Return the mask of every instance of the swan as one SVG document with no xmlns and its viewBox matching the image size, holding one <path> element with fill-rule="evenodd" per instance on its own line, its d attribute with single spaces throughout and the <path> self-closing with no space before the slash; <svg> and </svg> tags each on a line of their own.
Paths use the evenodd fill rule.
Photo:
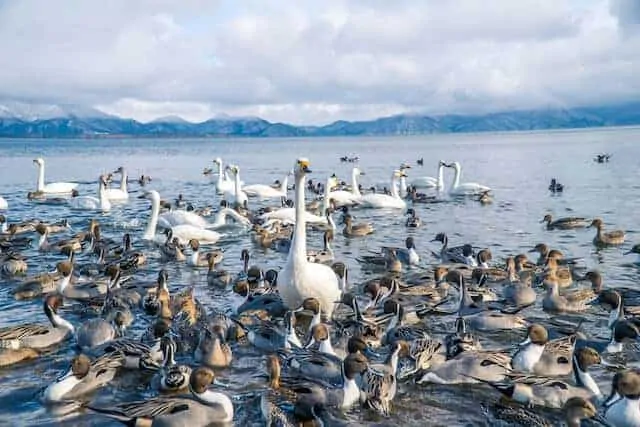
<svg viewBox="0 0 640 427">
<path fill-rule="evenodd" d="M 8 204 L 5 198 L 1 196 L 0 197 L 0 210 L 7 210 L 8 208 Z"/>
<path fill-rule="evenodd" d="M 232 209 L 224 207 L 216 214 L 214 222 L 209 225 L 208 228 L 219 228 L 224 227 L 229 225 L 227 222 L 227 217 L 231 217 L 238 225 L 246 226 L 250 226 L 251 224 L 250 220 Z"/>
<path fill-rule="evenodd" d="M 246 186 L 242 186 L 242 191 L 249 197 L 257 197 L 262 199 L 273 198 L 287 198 L 288 181 L 288 177 L 293 173 L 289 171 L 281 183 L 279 188 L 275 188 L 269 185 L 261 184 L 255 184 Z"/>
<path fill-rule="evenodd" d="M 247 196 L 241 189 L 242 183 L 240 180 L 240 167 L 236 165 L 228 165 L 226 169 L 228 169 L 232 173 L 234 180 L 234 191 L 225 191 L 224 197 L 229 200 L 234 199 L 237 206 L 245 206 L 245 203 L 248 201 Z"/>
<path fill-rule="evenodd" d="M 460 183 L 461 167 L 460 163 L 456 161 L 445 166 L 452 167 L 455 169 L 455 175 L 454 180 L 448 192 L 453 195 L 477 195 L 491 190 L 489 187 L 476 183 L 471 182 L 467 183 Z"/>
<path fill-rule="evenodd" d="M 172 237 L 177 238 L 181 244 L 186 244 L 189 240 L 194 239 L 198 240 L 200 244 L 215 244 L 221 238 L 221 234 L 217 232 L 188 224 L 182 224 L 171 227 Z M 157 241 L 163 243 L 167 240 L 164 236 L 160 236 L 156 237 L 156 231 L 160 208 L 160 196 L 157 191 L 153 190 L 145 192 L 145 193 L 138 198 L 143 198 L 151 201 L 152 207 L 152 212 L 143 237 L 144 240 Z"/>
<path fill-rule="evenodd" d="M 128 176 L 124 168 L 121 166 L 112 173 L 118 173 L 121 175 L 120 188 L 106 188 L 106 195 L 110 201 L 124 201 L 129 199 L 127 187 Z"/>
<path fill-rule="evenodd" d="M 52 194 L 68 194 L 72 192 L 78 185 L 77 183 L 63 182 L 59 182 L 51 183 L 45 185 L 45 181 L 44 177 L 45 173 L 45 163 L 44 159 L 40 158 L 33 159 L 33 163 L 37 165 L 39 170 L 38 173 L 37 190 L 35 191 L 39 193 Z"/>
<path fill-rule="evenodd" d="M 342 291 L 337 276 L 328 265 L 307 262 L 305 207 L 305 182 L 306 174 L 310 173 L 308 160 L 304 158 L 299 158 L 294 169 L 295 185 L 295 206 L 296 222 L 291 245 L 285 266 L 278 276 L 278 290 L 284 304 L 291 310 L 298 309 L 307 298 L 315 298 L 320 302 L 321 310 L 329 319 L 332 315 L 335 302 L 340 300 Z"/>
<path fill-rule="evenodd" d="M 226 192 L 235 192 L 235 185 L 234 181 L 227 176 L 226 171 L 223 167 L 222 159 L 218 157 L 212 161 L 218 166 L 218 178 L 216 182 L 216 190 L 218 194 L 222 194 Z M 241 182 L 241 186 L 245 183 Z"/>
<path fill-rule="evenodd" d="M 377 208 L 399 208 L 404 209 L 406 206 L 406 202 L 399 197 L 398 190 L 398 186 L 397 184 L 398 180 L 404 173 L 398 170 L 394 170 L 391 179 L 391 195 L 375 193 L 363 195 L 358 202 L 362 207 Z"/>
<path fill-rule="evenodd" d="M 111 210 L 111 204 L 106 194 L 107 184 L 105 175 L 100 175 L 98 182 L 98 198 L 91 196 L 77 196 L 70 199 L 68 203 L 72 209 L 81 210 L 99 210 L 103 212 L 107 212 Z"/>
<path fill-rule="evenodd" d="M 362 196 L 359 190 L 358 180 L 358 176 L 365 175 L 357 166 L 352 169 L 352 176 L 351 191 L 340 190 L 336 191 L 331 191 L 328 195 L 329 199 L 334 200 L 336 206 L 351 205 L 356 204 Z"/>
<path fill-rule="evenodd" d="M 418 189 L 423 188 L 433 188 L 437 190 L 442 190 L 444 186 L 444 180 L 443 175 L 446 164 L 444 161 L 440 160 L 438 163 L 438 167 L 437 178 L 429 177 L 430 176 L 418 177 L 411 181 L 410 185 Z"/>
<path fill-rule="evenodd" d="M 200 228 L 208 228 L 211 226 L 206 219 L 196 213 L 180 209 L 163 213 L 158 217 L 161 227 L 170 228 L 181 225 L 189 225 Z"/>
</svg>

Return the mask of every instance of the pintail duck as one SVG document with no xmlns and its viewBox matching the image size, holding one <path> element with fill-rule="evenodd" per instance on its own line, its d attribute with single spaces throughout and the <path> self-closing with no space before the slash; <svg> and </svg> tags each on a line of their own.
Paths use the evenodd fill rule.
<svg viewBox="0 0 640 427">
<path fill-rule="evenodd" d="M 591 222 L 590 227 L 593 227 L 597 229 L 596 235 L 593 240 L 594 245 L 599 246 L 619 245 L 624 243 L 625 239 L 625 232 L 621 230 L 617 230 L 606 232 L 603 231 L 604 227 L 603 221 L 597 217 Z"/>
<path fill-rule="evenodd" d="M 163 426 L 167 427 L 196 426 L 231 423 L 234 415 L 234 409 L 232 401 L 225 393 L 208 390 L 209 385 L 214 382 L 215 374 L 210 368 L 200 367 L 193 370 L 190 376 L 189 383 L 190 396 L 160 396 L 141 401 L 118 404 L 107 407 L 88 406 L 92 411 L 120 421 L 128 425 Z"/>
<path fill-rule="evenodd" d="M 297 335 L 295 329 L 295 314 L 291 311 L 284 316 L 285 325 L 285 329 L 284 333 L 274 324 L 270 322 L 263 322 L 256 325 L 245 325 L 238 321 L 233 320 L 244 332 L 247 339 L 251 344 L 260 349 L 267 351 L 276 351 L 282 348 L 303 347 Z"/>
<path fill-rule="evenodd" d="M 559 294 L 559 286 L 558 282 L 550 280 L 547 278 L 544 283 L 547 290 L 543 298 L 542 303 L 543 310 L 547 312 L 557 313 L 580 312 L 587 310 L 589 306 L 588 302 L 581 299 L 571 299 Z"/>
<path fill-rule="evenodd" d="M 617 400 L 612 400 L 610 404 L 605 409 L 604 418 L 608 424 L 618 427 L 634 427 L 640 425 L 640 375 L 632 370 L 629 370 L 624 372 L 613 381 L 613 388 L 619 397 Z"/>
<path fill-rule="evenodd" d="M 409 208 L 406 213 L 408 217 L 405 223 L 405 226 L 411 228 L 416 228 L 420 227 L 421 223 L 421 221 L 419 217 L 417 217 L 416 212 L 414 208 Z"/>
<path fill-rule="evenodd" d="M 396 301 L 390 300 L 385 305 L 385 311 L 390 311 L 393 315 L 384 332 L 381 342 L 384 345 L 388 344 L 393 345 L 397 342 L 400 341 L 410 342 L 414 340 L 429 338 L 427 331 L 423 328 L 418 326 L 404 324 L 405 314 L 404 307 Z"/>
<path fill-rule="evenodd" d="M 598 385 L 588 371 L 590 367 L 601 363 L 600 354 L 595 350 L 588 347 L 577 349 L 573 358 L 573 376 L 575 385 L 571 385 L 563 381 L 543 376 L 539 377 L 535 376 L 518 374 L 508 374 L 509 380 L 497 383 L 485 381 L 480 381 L 489 385 L 510 399 L 522 404 L 540 406 L 551 408 L 562 408 L 569 399 L 577 397 L 587 400 L 602 400 L 602 394 Z"/>
<path fill-rule="evenodd" d="M 170 333 L 161 338 L 160 345 L 163 356 L 163 365 L 159 372 L 157 379 L 158 387 L 161 392 L 182 392 L 188 390 L 189 381 L 192 370 L 188 365 L 177 365 L 174 358 L 177 350 L 177 345 Z"/>
<path fill-rule="evenodd" d="M 217 269 L 216 266 L 217 257 L 212 253 L 208 253 L 207 256 L 208 273 L 207 274 L 207 283 L 211 286 L 222 287 L 226 287 L 231 283 L 232 279 L 232 275 L 227 271 L 223 269 Z"/>
<path fill-rule="evenodd" d="M 78 346 L 82 349 L 90 349 L 106 343 L 124 335 L 124 320 L 122 315 L 119 313 L 112 322 L 110 322 L 101 318 L 90 319 L 82 323 L 78 328 L 76 332 L 76 341 Z"/>
<path fill-rule="evenodd" d="M 522 342 L 513 357 L 511 364 L 514 369 L 521 372 L 534 372 L 534 368 L 541 358 L 548 340 L 548 332 L 541 324 L 534 324 L 528 327 L 526 340 Z"/>
<path fill-rule="evenodd" d="M 470 265 L 475 267 L 476 261 L 474 257 L 473 249 L 471 245 L 467 244 L 455 247 L 448 247 L 448 236 L 444 233 L 438 233 L 431 242 L 437 241 L 442 243 L 442 245 L 439 256 L 442 262 L 445 263 L 450 262 Z"/>
<path fill-rule="evenodd" d="M 331 343 L 331 339 L 327 325 L 323 323 L 320 323 L 313 326 L 310 331 L 310 339 L 308 343 L 305 348 L 311 348 L 317 344 L 318 344 L 318 350 L 319 352 L 336 356 L 336 353 Z"/>
<path fill-rule="evenodd" d="M 26 257 L 14 252 L 8 252 L 10 253 L 5 253 L 0 256 L 0 274 L 5 277 L 13 277 L 18 275 L 22 275 L 26 274 L 28 269 L 28 265 L 26 261 Z"/>
<path fill-rule="evenodd" d="M 390 405 L 395 396 L 397 388 L 397 377 L 398 361 L 400 357 L 405 357 L 409 355 L 410 347 L 406 341 L 399 340 L 394 345 L 394 347 L 385 364 L 381 369 L 375 369 L 370 366 L 364 373 L 362 379 L 362 390 L 366 396 L 365 405 L 387 417 L 390 412 Z"/>
<path fill-rule="evenodd" d="M 396 256 L 400 262 L 405 265 L 418 265 L 420 261 L 420 258 L 416 250 L 415 242 L 413 237 L 407 237 L 405 240 L 405 248 L 399 248 L 383 247 L 383 250 L 387 251 L 393 249 L 395 252 Z"/>
<path fill-rule="evenodd" d="M 73 238 L 60 240 L 53 242 L 48 242 L 48 236 L 49 232 L 47 226 L 41 223 L 35 227 L 35 231 L 39 234 L 38 247 L 39 251 L 54 251 L 61 252 L 64 248 L 68 248 L 75 252 L 82 250 L 82 243 L 80 240 Z"/>
<path fill-rule="evenodd" d="M 73 325 L 58 314 L 58 311 L 63 304 L 63 299 L 60 295 L 50 294 L 45 299 L 43 305 L 43 309 L 52 326 L 47 326 L 39 324 L 31 323 L 0 328 L 0 348 L 7 349 L 18 350 L 22 348 L 43 349 L 59 343 L 63 341 L 70 335 L 74 333 L 74 329 Z"/>
<path fill-rule="evenodd" d="M 546 214 L 540 223 L 546 223 L 546 228 L 549 230 L 557 229 L 562 230 L 587 227 L 587 219 L 582 217 L 567 217 L 559 218 L 554 221 L 551 214 Z"/>
<path fill-rule="evenodd" d="M 545 273 L 544 271 L 543 276 L 543 284 L 552 283 L 556 283 L 560 287 L 565 288 L 571 286 L 573 283 L 573 274 L 571 269 L 567 267 L 559 267 L 556 259 L 552 258 L 548 258 L 547 260 Z"/>
<path fill-rule="evenodd" d="M 331 263 L 334 259 L 334 255 L 333 250 L 331 246 L 331 242 L 333 242 L 334 234 L 332 230 L 326 230 L 323 234 L 323 250 L 307 250 L 307 262 L 326 263 Z"/>
<path fill-rule="evenodd" d="M 216 325 L 210 331 L 207 327 L 200 331 L 199 341 L 196 351 L 196 361 L 209 367 L 218 368 L 226 367 L 230 365 L 233 358 L 233 354 L 230 346 L 226 341 L 226 334 L 223 328 Z"/>
<path fill-rule="evenodd" d="M 536 252 L 540 254 L 536 263 L 538 266 L 542 266 L 546 265 L 549 258 L 553 258 L 557 261 L 564 259 L 563 253 L 558 250 L 554 249 L 550 249 L 546 244 L 542 243 L 538 243 L 535 247 L 530 250 L 529 249 L 529 253 L 534 253 Z"/>
<path fill-rule="evenodd" d="M 69 263 L 63 262 L 56 263 L 56 271 L 53 273 L 44 273 L 26 280 L 22 282 L 12 290 L 13 295 L 16 300 L 30 299 L 45 294 L 55 292 L 58 288 L 59 282 L 63 280 L 62 275 L 63 272 L 71 274 L 71 268 Z"/>
<path fill-rule="evenodd" d="M 336 385 L 341 384 L 343 379 L 342 369 L 343 363 L 343 359 L 337 355 L 308 348 L 302 349 L 279 350 L 278 354 L 285 366 L 299 373 L 305 377 L 315 381 L 316 379 L 329 384 Z M 348 341 L 346 349 L 347 353 L 346 357 L 358 353 L 360 353 L 366 357 L 377 357 L 377 355 L 362 337 L 358 336 L 351 336 Z"/>
<path fill-rule="evenodd" d="M 164 262 L 171 261 L 176 261 L 181 262 L 186 261 L 187 258 L 183 251 L 183 247 L 177 237 L 172 237 L 172 233 L 171 229 L 167 229 L 167 239 L 165 243 L 159 247 L 161 258 Z"/>
<path fill-rule="evenodd" d="M 294 310 L 294 313 L 309 313 L 312 317 L 309 323 L 308 332 L 311 332 L 312 328 L 318 325 L 322 322 L 322 313 L 319 299 L 313 297 L 309 297 L 304 300 L 301 306 Z"/>
<path fill-rule="evenodd" d="M 552 178 L 550 182 L 550 184 L 548 188 L 552 193 L 558 193 L 563 192 L 564 186 L 564 185 L 559 182 L 556 178 Z"/>
<path fill-rule="evenodd" d="M 491 405 L 489 410 L 496 419 L 491 421 L 491 425 L 510 427 L 514 426 L 531 427 L 549 427 L 557 425 L 557 422 L 547 418 L 534 410 L 516 403 L 508 402 L 500 402 Z M 606 426 L 610 426 L 610 424 L 603 416 L 599 414 L 595 405 L 591 402 L 581 397 L 573 397 L 568 399 L 562 408 L 562 414 L 565 422 L 568 427 L 580 427 L 585 420 L 592 420 Z"/>
<path fill-rule="evenodd" d="M 345 226 L 343 230 L 343 234 L 347 237 L 354 237 L 365 236 L 371 234 L 375 231 L 372 225 L 368 223 L 363 223 L 353 224 L 353 219 L 351 215 L 344 216 L 343 222 Z"/>
<path fill-rule="evenodd" d="M 399 291 L 399 282 L 396 278 L 388 276 L 381 277 L 383 278 L 371 280 L 365 283 L 363 290 L 364 295 L 368 296 L 370 299 L 366 306 L 363 309 L 365 312 L 375 307 L 379 306 L 387 299 Z"/>
<path fill-rule="evenodd" d="M 104 386 L 111 382 L 124 362 L 124 355 L 118 352 L 114 352 L 103 355 L 92 361 L 86 354 L 80 354 L 72 359 L 70 369 L 51 384 L 45 389 L 43 397 L 46 402 L 52 403 L 73 400 Z"/>
<path fill-rule="evenodd" d="M 533 366 L 533 373 L 537 375 L 552 376 L 565 376 L 570 375 L 572 368 L 571 362 L 574 352 L 578 335 L 574 332 L 573 334 L 548 341 L 544 346 L 542 354 L 538 361 Z M 533 349 L 532 353 L 537 352 L 540 348 L 540 343 Z M 544 329 L 540 324 L 538 327 Z M 542 334 L 539 337 L 540 340 Z"/>
<path fill-rule="evenodd" d="M 192 253 L 187 260 L 187 264 L 194 267 L 206 267 L 209 265 L 209 261 L 212 257 L 215 265 L 221 262 L 223 258 L 223 253 L 221 250 L 217 250 L 203 254 L 199 253 L 200 245 L 197 239 L 191 239 L 188 243 L 192 250 Z"/>
</svg>

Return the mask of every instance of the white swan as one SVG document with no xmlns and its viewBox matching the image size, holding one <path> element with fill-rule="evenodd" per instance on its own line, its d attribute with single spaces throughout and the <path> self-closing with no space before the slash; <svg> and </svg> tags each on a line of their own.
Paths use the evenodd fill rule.
<svg viewBox="0 0 640 427">
<path fill-rule="evenodd" d="M 206 219 L 196 213 L 180 209 L 176 209 L 159 215 L 159 222 L 162 228 L 170 228 L 181 225 L 189 225 L 200 228 L 207 228 L 211 226 Z"/>
<path fill-rule="evenodd" d="M 212 228 L 219 228 L 231 225 L 227 223 L 227 218 L 231 217 L 237 225 L 246 226 L 252 225 L 249 219 L 241 215 L 233 209 L 227 208 L 222 208 L 216 215 L 213 223 L 212 223 L 207 227 Z"/>
<path fill-rule="evenodd" d="M 0 196 L 0 210 L 7 210 L 8 208 L 8 203 L 4 197 Z"/>
<path fill-rule="evenodd" d="M 338 279 L 333 270 L 327 265 L 307 262 L 305 207 L 305 175 L 310 172 L 308 159 L 301 158 L 297 160 L 296 168 L 294 167 L 296 223 L 291 245 L 285 266 L 278 276 L 278 291 L 285 305 L 292 310 L 300 307 L 305 299 L 313 297 L 320 301 L 321 310 L 327 317 L 331 318 L 335 302 L 339 300 L 342 293 Z"/>
<path fill-rule="evenodd" d="M 242 191 L 249 197 L 257 197 L 261 199 L 274 198 L 287 198 L 288 177 L 293 172 L 288 172 L 281 183 L 279 188 L 275 188 L 269 185 L 261 184 L 255 184 L 246 186 L 242 186 Z"/>
<path fill-rule="evenodd" d="M 391 195 L 375 193 L 366 194 L 361 197 L 358 204 L 363 207 L 376 208 L 400 208 L 404 209 L 406 206 L 406 202 L 399 197 L 398 190 L 398 179 L 405 173 L 395 170 L 392 175 L 391 180 Z"/>
<path fill-rule="evenodd" d="M 106 195 L 110 201 L 124 201 L 129 199 L 127 184 L 128 176 L 124 168 L 121 166 L 112 173 L 118 173 L 121 175 L 120 188 L 106 188 Z"/>
<path fill-rule="evenodd" d="M 328 195 L 329 199 L 333 199 L 336 206 L 338 207 L 346 205 L 352 205 L 357 203 L 362 196 L 359 190 L 358 181 L 358 176 L 365 175 L 357 166 L 352 169 L 352 176 L 351 191 L 339 190 L 335 191 L 331 191 Z"/>
<path fill-rule="evenodd" d="M 51 194 L 69 194 L 79 185 L 76 183 L 64 182 L 60 182 L 50 183 L 45 185 L 45 181 L 44 177 L 45 173 L 45 163 L 44 159 L 40 158 L 36 158 L 32 162 L 38 166 L 38 175 L 37 188 L 36 192 L 40 193 Z"/>
<path fill-rule="evenodd" d="M 214 231 L 198 227 L 188 224 L 183 224 L 171 227 L 172 237 L 178 238 L 180 244 L 187 244 L 190 239 L 196 239 L 202 244 L 215 244 L 222 235 Z M 156 237 L 156 231 L 160 208 L 160 196 L 157 191 L 152 190 L 144 193 L 140 198 L 144 198 L 150 200 L 152 205 L 152 212 L 144 234 L 142 239 L 164 243 L 167 239 L 163 236 Z"/>
<path fill-rule="evenodd" d="M 461 167 L 460 163 L 456 161 L 445 166 L 452 167 L 455 169 L 455 176 L 452 184 L 448 192 L 453 195 L 478 195 L 491 190 L 490 187 L 485 186 L 481 184 L 471 182 L 467 183 L 460 183 Z"/>
<path fill-rule="evenodd" d="M 98 210 L 103 212 L 107 212 L 111 210 L 111 204 L 106 194 L 107 184 L 105 175 L 100 175 L 98 182 L 98 198 L 91 196 L 77 196 L 70 199 L 68 203 L 72 209 L 81 210 Z"/>
<path fill-rule="evenodd" d="M 243 206 L 248 200 L 247 196 L 242 190 L 242 183 L 240 179 L 240 167 L 236 165 L 228 165 L 226 169 L 230 171 L 233 177 L 234 187 L 234 191 L 232 192 L 225 191 L 224 195 L 225 199 L 229 200 L 234 199 L 236 204 L 239 206 Z"/>
<path fill-rule="evenodd" d="M 235 185 L 234 181 L 227 176 L 226 171 L 223 167 L 222 159 L 218 157 L 212 161 L 218 166 L 218 177 L 216 183 L 216 190 L 218 194 L 222 194 L 226 192 L 235 192 Z M 241 182 L 241 186 L 245 183 Z"/>
<path fill-rule="evenodd" d="M 438 190 L 442 190 L 444 186 L 444 180 L 443 176 L 446 163 L 440 160 L 438 164 L 437 178 L 426 176 L 422 177 L 418 177 L 414 179 L 410 182 L 410 185 L 418 189 L 431 188 Z"/>
</svg>

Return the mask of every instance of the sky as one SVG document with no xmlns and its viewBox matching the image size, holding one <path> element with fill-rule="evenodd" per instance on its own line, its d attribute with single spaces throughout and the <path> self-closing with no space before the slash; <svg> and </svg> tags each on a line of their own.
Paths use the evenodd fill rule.
<svg viewBox="0 0 640 427">
<path fill-rule="evenodd" d="M 108 113 L 144 121 L 174 114 L 195 122 L 219 115 L 258 116 L 271 121 L 299 124 L 323 124 L 338 120 L 362 120 L 402 113 L 476 113 L 535 108 L 563 108 L 640 100 L 640 0 L 194 0 L 0 0 L 0 100 L 90 106 Z"/>
</svg>

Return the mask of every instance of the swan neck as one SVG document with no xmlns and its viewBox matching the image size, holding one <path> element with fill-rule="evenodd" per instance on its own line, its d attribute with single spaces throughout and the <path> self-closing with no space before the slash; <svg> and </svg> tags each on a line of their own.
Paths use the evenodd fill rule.
<svg viewBox="0 0 640 427">
<path fill-rule="evenodd" d="M 45 184 L 44 181 L 45 167 L 44 163 L 42 164 L 38 164 L 38 176 L 37 187 L 37 191 L 44 191 Z"/>
<path fill-rule="evenodd" d="M 305 213 L 305 176 L 303 175 L 296 178 L 295 189 L 295 226 L 293 240 L 291 249 L 294 256 L 294 260 L 306 260 L 306 220 Z M 328 191 L 326 188 L 324 192 Z"/>
<path fill-rule="evenodd" d="M 451 186 L 451 190 L 453 191 L 455 189 L 459 186 L 460 177 L 461 173 L 461 168 L 457 166 L 455 166 L 455 173 L 453 182 Z"/>
<path fill-rule="evenodd" d="M 437 182 L 437 188 L 439 189 L 443 188 L 444 184 L 444 165 L 440 164 L 438 167 Z"/>
<path fill-rule="evenodd" d="M 358 181 L 358 173 L 357 175 L 356 170 L 355 168 L 352 172 L 352 191 L 353 195 L 357 197 L 361 197 L 361 194 L 359 190 Z"/>
<path fill-rule="evenodd" d="M 127 185 L 128 176 L 124 168 L 121 174 L 121 179 L 120 188 L 123 193 L 127 193 L 128 192 Z"/>
<path fill-rule="evenodd" d="M 240 191 L 240 186 L 241 188 L 240 181 L 240 174 L 238 170 L 234 175 L 235 177 L 234 187 L 235 189 L 235 201 L 238 206 L 241 206 Z"/>
<path fill-rule="evenodd" d="M 390 192 L 391 190 L 391 196 L 395 198 L 399 198 L 398 187 L 398 180 L 394 173 L 391 179 L 391 187 Z"/>
<path fill-rule="evenodd" d="M 160 206 L 160 202 L 159 195 L 155 194 L 151 201 L 152 205 L 151 216 L 148 223 L 147 228 L 145 232 L 145 239 L 152 239 L 156 231 L 159 214 Z"/>
</svg>

